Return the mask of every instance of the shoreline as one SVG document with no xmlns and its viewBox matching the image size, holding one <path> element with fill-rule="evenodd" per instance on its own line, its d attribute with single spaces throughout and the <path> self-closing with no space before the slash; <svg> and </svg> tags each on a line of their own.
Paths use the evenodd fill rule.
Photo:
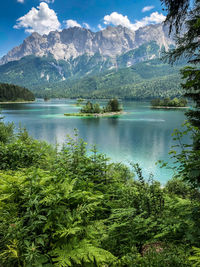
<svg viewBox="0 0 200 267">
<path fill-rule="evenodd" d="M 120 112 L 114 112 L 98 113 L 66 113 L 63 115 L 68 116 L 83 117 L 89 117 L 93 118 L 102 117 L 110 117 L 119 115 L 123 115 L 127 113 L 123 111 L 118 111 Z"/>
<path fill-rule="evenodd" d="M 28 103 L 32 103 L 36 101 L 34 100 L 32 101 L 10 101 L 0 102 L 0 104 L 17 104 Z"/>
<path fill-rule="evenodd" d="M 156 109 L 187 109 L 190 107 L 186 106 L 188 107 L 178 107 L 164 106 L 152 106 L 149 108 Z"/>
</svg>

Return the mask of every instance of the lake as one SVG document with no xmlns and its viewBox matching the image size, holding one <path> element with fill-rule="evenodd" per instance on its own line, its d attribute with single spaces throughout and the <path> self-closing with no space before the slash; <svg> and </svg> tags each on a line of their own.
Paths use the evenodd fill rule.
<svg viewBox="0 0 200 267">
<path fill-rule="evenodd" d="M 0 105 L 2 109 L 2 113 L 5 117 L 4 122 L 14 122 L 17 127 L 20 124 L 27 129 L 30 135 L 39 140 L 45 140 L 53 144 L 57 143 L 62 144 L 66 139 L 67 134 L 73 136 L 75 128 L 78 129 L 80 137 L 84 139 L 90 146 L 96 144 L 99 151 L 104 153 L 115 162 L 122 162 L 128 165 L 130 162 L 139 163 L 143 170 L 144 176 L 147 177 L 150 173 L 154 173 L 154 178 L 164 184 L 171 178 L 172 172 L 167 169 L 160 169 L 155 163 L 159 160 L 170 161 L 168 153 L 171 147 L 174 143 L 171 136 L 173 129 L 180 128 L 185 119 L 184 110 L 171 110 L 151 109 L 149 102 L 123 102 L 123 106 L 127 114 L 116 117 L 89 118 L 71 117 L 66 117 L 62 114 L 72 112 L 78 112 L 79 107 L 75 105 L 75 100 L 60 99 L 55 99 L 45 102 L 41 99 L 37 99 L 35 103 L 21 104 L 8 104 Z M 185 137 L 185 142 L 190 143 L 189 137 Z M 101 105 L 105 105 L 106 102 L 101 101 Z"/>
</svg>

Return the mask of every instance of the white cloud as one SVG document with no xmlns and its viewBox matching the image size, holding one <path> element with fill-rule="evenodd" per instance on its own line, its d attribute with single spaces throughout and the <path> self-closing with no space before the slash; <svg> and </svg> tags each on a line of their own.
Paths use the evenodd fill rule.
<svg viewBox="0 0 200 267">
<path fill-rule="evenodd" d="M 103 30 L 104 29 L 101 24 L 97 24 L 99 25 L 97 26 L 99 30 Z"/>
<path fill-rule="evenodd" d="M 114 26 L 121 25 L 130 29 L 133 31 L 135 31 L 141 27 L 143 27 L 150 24 L 154 24 L 163 22 L 165 20 L 165 16 L 162 13 L 154 12 L 149 16 L 147 16 L 138 21 L 137 19 L 135 22 L 136 23 L 131 23 L 127 16 L 123 16 L 123 15 L 116 12 L 114 12 L 109 15 L 104 16 L 104 24 L 108 25 L 111 24 L 116 25 Z"/>
<path fill-rule="evenodd" d="M 54 3 L 56 1 L 54 0 L 40 0 L 40 2 L 45 2 L 49 4 L 50 3 Z"/>
<path fill-rule="evenodd" d="M 89 24 L 84 22 L 83 25 L 86 29 L 90 29 L 91 28 Z"/>
<path fill-rule="evenodd" d="M 155 8 L 154 6 L 145 6 L 142 10 L 142 12 L 146 12 L 151 10 Z"/>
<path fill-rule="evenodd" d="M 66 28 L 75 27 L 81 27 L 81 26 L 77 21 L 70 19 L 69 20 L 65 20 L 64 22 L 66 26 Z"/>
<path fill-rule="evenodd" d="M 60 23 L 54 10 L 49 8 L 48 4 L 44 2 L 41 2 L 39 6 L 36 8 L 33 7 L 27 14 L 17 19 L 17 24 L 13 27 L 16 29 L 25 28 L 25 31 L 29 33 L 37 32 L 40 34 L 47 34 L 51 31 L 59 30 L 60 28 Z"/>
<path fill-rule="evenodd" d="M 123 15 L 116 12 L 114 12 L 109 15 L 104 16 L 104 24 L 109 25 L 109 24 L 118 25 L 122 25 L 122 26 L 130 28 L 131 26 L 131 24 L 127 16 L 123 16 Z"/>
<path fill-rule="evenodd" d="M 24 3 L 24 0 L 17 0 L 17 2 L 22 3 Z"/>
<path fill-rule="evenodd" d="M 66 28 L 75 27 L 81 27 L 81 28 L 83 27 L 87 29 L 91 29 L 90 25 L 88 23 L 84 22 L 83 21 L 82 25 L 80 24 L 75 20 L 70 19 L 68 20 L 64 20 L 63 23 L 64 23 Z"/>
<path fill-rule="evenodd" d="M 141 21 L 147 24 L 156 23 L 160 23 L 164 21 L 166 17 L 161 13 L 159 14 L 157 11 L 152 13 L 151 14 L 149 17 L 144 17 Z"/>
</svg>

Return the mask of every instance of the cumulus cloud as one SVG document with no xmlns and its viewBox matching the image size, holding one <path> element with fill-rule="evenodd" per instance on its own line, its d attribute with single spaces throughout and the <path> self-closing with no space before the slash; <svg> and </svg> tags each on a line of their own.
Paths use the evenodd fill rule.
<svg viewBox="0 0 200 267">
<path fill-rule="evenodd" d="M 142 10 L 142 12 L 146 12 L 151 10 L 154 9 L 154 6 L 145 6 Z"/>
<path fill-rule="evenodd" d="M 66 28 L 75 27 L 81 27 L 81 26 L 76 20 L 68 19 L 70 20 L 66 20 L 64 21 Z"/>
<path fill-rule="evenodd" d="M 114 12 L 109 15 L 104 16 L 104 24 L 109 25 L 109 24 L 118 25 L 122 25 L 122 26 L 130 28 L 131 27 L 131 23 L 128 18 L 127 16 L 123 16 L 123 15 L 116 12 Z"/>
<path fill-rule="evenodd" d="M 84 22 L 83 25 L 86 29 L 90 29 L 91 28 L 89 24 Z"/>
<path fill-rule="evenodd" d="M 24 0 L 17 0 L 17 2 L 22 3 L 24 3 Z"/>
<path fill-rule="evenodd" d="M 50 3 L 54 3 L 56 1 L 54 0 L 40 0 L 40 2 L 45 2 L 49 4 Z"/>
<path fill-rule="evenodd" d="M 129 20 L 127 16 L 123 16 L 123 15 L 116 12 L 114 12 L 109 15 L 104 16 L 104 24 L 108 25 L 111 24 L 117 26 L 117 25 L 121 25 L 130 29 L 133 31 L 135 31 L 141 27 L 143 27 L 150 24 L 154 24 L 163 22 L 165 20 L 165 16 L 162 13 L 154 12 L 149 16 L 147 16 L 141 19 L 142 20 L 137 20 L 133 23 Z"/>
<path fill-rule="evenodd" d="M 24 28 L 26 32 L 30 33 L 37 32 L 40 34 L 47 34 L 51 31 L 59 30 L 60 28 L 60 23 L 54 10 L 49 8 L 48 4 L 44 2 L 41 2 L 39 6 L 36 8 L 33 7 L 27 14 L 17 19 L 17 24 L 13 27 L 16 29 Z"/>
<path fill-rule="evenodd" d="M 99 25 L 97 26 L 99 30 L 103 30 L 104 29 L 101 24 L 97 24 Z"/>
</svg>

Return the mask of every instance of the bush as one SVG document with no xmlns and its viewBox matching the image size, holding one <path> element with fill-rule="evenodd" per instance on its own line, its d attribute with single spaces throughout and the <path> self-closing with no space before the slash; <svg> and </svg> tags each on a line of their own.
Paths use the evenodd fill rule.
<svg viewBox="0 0 200 267">
<path fill-rule="evenodd" d="M 21 129 L 9 143 L 1 143 L 0 148 L 0 179 L 0 266 L 74 266 L 78 267 L 113 266 L 125 267 L 132 266 L 148 266 L 152 267 L 177 266 L 191 266 L 187 260 L 192 246 L 198 246 L 200 238 L 200 206 L 197 191 L 183 181 L 173 180 L 164 188 L 150 176 L 146 181 L 138 164 L 133 165 L 134 171 L 122 164 L 110 163 L 104 155 L 98 153 L 95 147 L 88 153 L 86 143 L 75 134 L 75 139 L 69 138 L 60 152 L 45 143 L 31 139 L 25 130 Z"/>
<path fill-rule="evenodd" d="M 0 143 L 6 144 L 7 143 L 11 142 L 13 139 L 14 135 L 13 131 L 14 129 L 14 125 L 13 123 L 9 123 L 5 124 L 4 123 L 0 121 Z"/>
</svg>

